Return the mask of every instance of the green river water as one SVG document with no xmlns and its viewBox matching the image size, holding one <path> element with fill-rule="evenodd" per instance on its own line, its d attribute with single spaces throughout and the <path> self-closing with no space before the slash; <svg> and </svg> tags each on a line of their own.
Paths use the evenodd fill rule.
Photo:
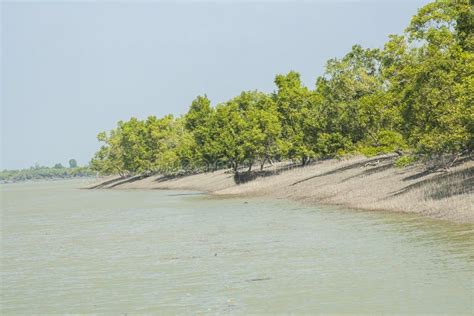
<svg viewBox="0 0 474 316">
<path fill-rule="evenodd" d="M 473 314 L 474 233 L 472 225 L 461 225 L 402 214 L 356 211 L 323 207 L 310 207 L 279 200 L 251 199 L 222 199 L 191 192 L 123 190 L 80 190 L 81 181 L 60 181 L 54 182 L 1 185 L 1 314 L 92 313 L 228 314 L 271 313 L 428 313 Z"/>
</svg>

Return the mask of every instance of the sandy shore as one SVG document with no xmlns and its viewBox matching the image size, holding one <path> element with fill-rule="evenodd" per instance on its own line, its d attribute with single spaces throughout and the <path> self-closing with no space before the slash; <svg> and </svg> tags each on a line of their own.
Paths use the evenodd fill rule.
<svg viewBox="0 0 474 316">
<path fill-rule="evenodd" d="M 87 188 L 140 189 L 172 189 L 201 191 L 217 195 L 250 196 L 268 196 L 281 199 L 287 199 L 306 203 L 338 205 L 350 208 L 379 211 L 390 211 L 416 213 L 435 218 L 461 223 L 474 223 L 474 197 L 473 193 L 474 181 L 474 162 L 470 160 L 453 167 L 449 172 L 427 172 L 423 166 L 414 166 L 400 169 L 393 166 L 395 156 L 390 155 L 372 158 L 356 157 L 343 160 L 330 160 L 317 162 L 305 167 L 294 166 L 290 163 L 281 163 L 266 167 L 263 171 L 257 171 L 250 174 L 242 174 L 239 178 L 227 170 L 172 178 L 160 176 L 121 178 L 108 178 Z"/>
</svg>

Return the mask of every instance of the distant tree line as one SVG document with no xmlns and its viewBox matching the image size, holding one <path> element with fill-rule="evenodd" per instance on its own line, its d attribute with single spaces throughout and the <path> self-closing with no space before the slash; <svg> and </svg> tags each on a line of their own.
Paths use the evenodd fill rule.
<svg viewBox="0 0 474 316">
<path fill-rule="evenodd" d="M 71 159 L 69 162 L 69 168 L 64 167 L 60 162 L 51 167 L 41 166 L 37 164 L 34 166 L 26 169 L 14 170 L 6 170 L 0 171 L 0 182 L 18 182 L 30 180 L 64 179 L 69 178 L 80 177 L 93 176 L 97 173 L 87 166 L 79 167 L 75 159 Z"/>
<path fill-rule="evenodd" d="M 293 71 L 275 76 L 276 91 L 269 94 L 256 91 L 246 91 L 226 102 L 213 106 L 206 95 L 196 97 L 185 115 L 176 118 L 170 115 L 160 118 L 151 116 L 144 120 L 132 118 L 128 121 L 120 121 L 115 129 L 97 135 L 102 145 L 91 161 L 91 168 L 103 174 L 120 174 L 167 173 L 181 171 L 208 171 L 229 166 L 237 171 L 242 167 L 250 169 L 256 165 L 262 168 L 265 164 L 286 159 L 298 160 L 303 166 L 314 159 L 323 159 L 358 153 L 370 156 L 385 153 L 398 152 L 402 157 L 399 162 L 409 162 L 414 157 L 433 157 L 471 154 L 474 147 L 474 75 L 474 23 L 473 10 L 469 1 L 441 0 L 428 4 L 420 9 L 402 35 L 391 35 L 382 49 L 366 49 L 356 44 L 342 59 L 333 58 L 327 62 L 324 74 L 317 78 L 314 90 L 304 86 L 298 73 Z"/>
</svg>

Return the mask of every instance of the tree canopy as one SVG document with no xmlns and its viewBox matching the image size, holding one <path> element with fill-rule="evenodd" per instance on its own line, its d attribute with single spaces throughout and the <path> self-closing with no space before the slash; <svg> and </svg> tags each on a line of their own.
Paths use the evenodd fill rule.
<svg viewBox="0 0 474 316">
<path fill-rule="evenodd" d="M 269 94 L 257 91 L 245 91 L 230 100 L 213 106 L 206 95 L 196 97 L 192 102 L 188 112 L 179 118 L 169 115 L 159 118 L 151 116 L 144 120 L 133 118 L 118 123 L 115 129 L 97 135 L 102 145 L 91 161 L 92 169 L 105 174 L 129 174 L 209 171 L 224 167 L 238 171 L 241 166 L 251 169 L 255 163 L 263 168 L 266 163 L 286 159 L 298 161 L 303 165 L 314 159 L 331 158 L 353 153 L 372 155 L 393 152 L 424 157 L 471 153 L 474 147 L 474 51 L 474 20 L 473 9 L 468 0 L 440 0 L 425 5 L 412 18 L 403 34 L 390 36 L 381 49 L 364 48 L 356 44 L 344 57 L 329 59 L 322 75 L 316 78 L 315 88 L 305 87 L 297 71 L 275 75 L 275 91 Z"/>
</svg>

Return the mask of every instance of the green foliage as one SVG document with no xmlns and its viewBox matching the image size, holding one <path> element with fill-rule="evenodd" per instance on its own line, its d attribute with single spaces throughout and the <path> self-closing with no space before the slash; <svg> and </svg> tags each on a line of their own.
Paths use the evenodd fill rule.
<svg viewBox="0 0 474 316">
<path fill-rule="evenodd" d="M 281 131 L 280 148 L 282 155 L 292 159 L 301 159 L 303 165 L 308 159 L 316 155 L 314 148 L 320 129 L 320 122 L 316 108 L 321 101 L 320 96 L 303 85 L 301 81 L 300 76 L 297 72 L 292 71 L 285 75 L 277 75 L 275 79 L 275 83 L 278 89 L 273 98 L 275 101 L 281 124 Z"/>
<path fill-rule="evenodd" d="M 437 1 L 424 6 L 413 18 L 407 30 L 407 37 L 405 47 L 414 42 L 418 44 L 409 50 L 400 52 L 398 58 L 403 61 L 388 78 L 393 87 L 392 91 L 398 102 L 397 106 L 403 119 L 403 123 L 400 129 L 410 146 L 417 152 L 428 156 L 465 151 L 472 151 L 473 90 L 474 56 L 470 42 L 472 42 L 472 27 L 470 33 L 466 35 L 467 24 L 472 25 L 473 13 L 468 1 Z"/>
<path fill-rule="evenodd" d="M 209 99 L 205 96 L 204 97 L 198 96 L 192 103 L 189 111 L 184 117 L 184 125 L 193 140 L 187 139 L 187 146 L 188 158 L 193 161 L 189 163 L 196 169 L 201 164 L 205 165 L 207 170 L 209 170 L 211 165 L 216 165 L 217 161 L 221 158 L 222 151 L 217 142 L 220 136 L 218 126 L 217 114 L 214 108 L 211 107 Z"/>
<path fill-rule="evenodd" d="M 386 130 L 381 130 L 375 135 L 373 140 L 369 138 L 367 143 L 360 142 L 357 147 L 357 151 L 369 157 L 378 155 L 383 154 L 395 152 L 401 152 L 408 149 L 408 147 L 404 140 L 402 135 L 398 132 Z"/>
<path fill-rule="evenodd" d="M 220 156 L 231 164 L 236 171 L 241 164 L 248 164 L 250 167 L 257 160 L 263 161 L 275 155 L 278 151 L 277 140 L 280 134 L 280 127 L 277 110 L 274 102 L 269 96 L 263 93 L 255 91 L 244 92 L 239 96 L 224 104 L 219 105 L 216 110 L 217 126 L 219 136 L 216 140 L 217 146 L 220 150 Z"/>
<path fill-rule="evenodd" d="M 339 133 L 335 132 L 336 133 L 322 133 L 318 139 L 316 146 L 319 157 L 324 158 L 332 158 L 343 155 L 346 150 L 350 149 L 351 145 L 351 141 Z"/>
<path fill-rule="evenodd" d="M 119 122 L 116 129 L 112 130 L 108 133 L 104 132 L 99 133 L 97 137 L 98 140 L 103 143 L 99 150 L 97 151 L 92 159 L 90 164 L 92 169 L 102 174 L 118 174 L 123 176 L 126 172 L 124 164 L 124 154 L 123 156 L 124 149 L 121 143 L 121 122 Z"/>
<path fill-rule="evenodd" d="M 191 131 L 195 130 L 199 127 L 205 126 L 208 122 L 209 118 L 212 116 L 213 112 L 211 105 L 211 101 L 206 96 L 199 96 L 193 101 L 189 110 L 185 116 L 185 126 L 187 130 Z"/>
<path fill-rule="evenodd" d="M 402 156 L 396 160 L 394 165 L 398 168 L 402 168 L 411 165 L 417 161 L 416 157 L 414 156 Z"/>
<path fill-rule="evenodd" d="M 160 118 L 151 116 L 144 120 L 133 118 L 125 122 L 118 122 L 116 129 L 98 134 L 101 146 L 91 161 L 91 168 L 103 174 L 126 174 L 193 172 L 214 170 L 221 167 L 231 167 L 236 171 L 245 166 L 250 169 L 257 162 L 262 169 L 265 163 L 283 159 L 299 160 L 303 165 L 312 159 L 332 158 L 355 152 L 370 156 L 393 152 L 409 152 L 420 157 L 427 157 L 472 152 L 474 148 L 474 46 L 473 31 L 474 20 L 472 7 L 468 0 L 440 0 L 426 5 L 417 12 L 402 35 L 391 35 L 382 49 L 367 49 L 355 44 L 344 57 L 330 59 L 322 76 L 318 77 L 313 90 L 303 85 L 299 74 L 293 71 L 275 76 L 276 91 L 271 94 L 254 91 L 243 92 L 230 100 L 213 107 L 207 96 L 199 96 L 193 100 L 187 113 L 178 119 L 170 115 Z M 396 163 L 403 165 L 412 162 L 413 156 L 404 156 Z"/>
</svg>

